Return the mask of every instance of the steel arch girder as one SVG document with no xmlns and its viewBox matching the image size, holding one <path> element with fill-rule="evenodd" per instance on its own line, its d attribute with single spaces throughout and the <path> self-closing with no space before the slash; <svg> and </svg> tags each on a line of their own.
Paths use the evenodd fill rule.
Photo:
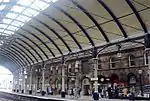
<svg viewBox="0 0 150 101">
<path fill-rule="evenodd" d="M 31 66 L 31 64 L 34 64 L 34 62 L 31 57 L 24 50 L 19 47 L 17 45 L 14 44 L 12 44 L 11 48 L 18 52 L 21 56 L 23 56 Z M 22 54 L 21 52 L 23 52 Z M 23 53 L 25 53 L 23 54 Z M 26 57 L 26 56 L 28 56 Z M 29 57 L 27 58 L 27 57 Z M 29 61 L 29 60 L 31 60 Z M 19 51 L 20 50 L 20 51 Z M 24 54 L 25 54 L 25 55 Z M 31 62 L 30 62 L 31 61 Z"/>
<path fill-rule="evenodd" d="M 19 58 L 23 61 L 26 63 L 23 65 L 26 65 L 30 63 L 27 59 L 26 61 L 26 57 L 22 57 L 22 56 L 18 51 L 17 49 L 17 51 L 13 48 L 9 48 L 9 51 L 8 49 L 4 49 L 10 52 L 12 53 L 10 54 L 12 54 Z M 12 51 L 12 49 L 13 49 L 13 50 Z M 15 53 L 15 54 L 14 55 L 14 53 Z"/>
<path fill-rule="evenodd" d="M 121 32 L 122 32 L 124 37 L 127 38 L 128 36 L 122 25 L 115 15 L 107 5 L 101 0 L 97 0 L 105 9 L 111 16 L 113 18 Z"/>
<path fill-rule="evenodd" d="M 75 1 L 73 0 L 68 0 L 70 1 L 80 9 L 82 10 L 82 13 L 83 11 L 85 15 L 90 18 L 93 23 L 94 23 L 101 33 L 106 41 L 106 42 L 110 42 L 109 38 L 108 37 L 105 33 L 104 31 L 95 19 L 87 10 Z"/>
<path fill-rule="evenodd" d="M 30 26 L 41 33 L 48 38 L 57 49 L 60 53 L 62 56 L 63 54 L 61 50 L 53 40 L 41 30 L 36 27 L 32 25 L 30 25 Z"/>
<path fill-rule="evenodd" d="M 35 20 L 42 24 L 47 28 L 53 33 L 55 34 L 53 35 L 56 35 L 62 42 L 66 47 L 67 48 L 69 52 L 73 52 L 72 51 L 68 45 L 65 41 L 57 32 L 58 31 L 56 31 L 48 25 L 45 23 L 44 23 L 41 21 L 37 19 L 32 19 Z M 49 37 L 49 36 L 48 35 L 48 37 Z"/>
<path fill-rule="evenodd" d="M 37 47 L 38 47 L 38 48 L 44 55 L 43 51 L 44 52 L 41 47 L 38 46 L 38 44 L 37 44 L 32 40 L 28 37 L 22 34 L 17 32 L 19 35 L 25 38 L 35 45 Z M 41 55 L 39 55 L 42 61 L 44 61 L 44 60 Z"/>
<path fill-rule="evenodd" d="M 16 41 L 14 42 L 16 43 L 23 48 L 29 53 L 30 53 L 30 54 L 36 61 L 37 63 L 38 61 L 38 60 L 32 53 L 32 52 L 23 45 L 20 43 Z M 31 59 L 32 59 L 32 58 L 31 57 Z M 35 63 L 35 62 L 34 61 L 34 63 Z"/>
<path fill-rule="evenodd" d="M 0 55 L 5 57 L 9 59 L 11 61 L 17 66 L 21 68 L 22 68 L 22 66 L 19 62 L 18 64 L 18 61 L 13 58 L 9 57 L 7 54 L 1 53 L 0 54 Z M 19 69 L 19 68 L 18 67 L 18 69 Z"/>
<path fill-rule="evenodd" d="M 38 61 L 38 60 L 36 56 L 35 55 L 34 56 L 32 52 L 23 45 L 17 41 L 14 42 L 16 43 L 20 46 L 26 49 L 32 56 L 36 61 L 37 63 Z M 22 42 L 28 46 L 30 45 L 23 42 L 24 40 L 23 41 L 19 40 Z M 18 38 L 17 38 L 18 40 L 20 39 Z M 31 47 L 30 46 L 30 48 L 31 48 Z"/>
<path fill-rule="evenodd" d="M 61 27 L 62 27 L 62 30 L 63 28 L 74 41 L 77 45 L 79 48 L 80 49 L 82 49 L 81 45 L 79 43 L 69 30 L 61 23 L 57 20 L 49 15 L 42 12 L 41 13 L 46 16 L 50 19 L 54 21 L 56 23 Z M 22 14 L 22 15 L 30 18 L 32 17 Z M 8 12 L 12 12 L 18 14 L 19 14 L 19 13 L 11 11 Z M 10 19 L 12 18 L 7 18 Z M 54 54 L 53 56 L 55 57 Z M 33 19 L 35 19 L 34 17 Z M 17 19 L 16 21 L 18 21 Z M 36 11 L 37 11 L 37 10 L 36 9 Z M 36 19 L 36 21 L 37 21 L 37 20 Z M 38 20 L 38 22 L 39 22 L 39 21 Z M 23 23 L 24 23 L 24 22 L 23 21 Z M 54 30 L 54 29 L 53 28 L 53 30 Z M 56 31 L 55 30 L 55 32 L 56 32 Z"/>
<path fill-rule="evenodd" d="M 147 29 L 146 25 L 142 19 L 140 15 L 132 3 L 131 0 L 126 0 L 127 3 L 134 13 L 136 17 L 140 23 L 145 33 L 148 33 L 148 29 Z"/>
<path fill-rule="evenodd" d="M 9 55 L 17 60 L 18 60 L 19 63 L 23 65 L 22 66 L 26 65 L 28 64 L 24 61 L 21 61 L 19 57 L 17 56 L 15 56 L 17 55 L 13 53 L 9 50 L 7 50 L 1 49 L 0 52 L 5 52 L 3 53 L 9 54 Z M 10 53 L 11 53 L 11 54 L 10 55 Z"/>
<path fill-rule="evenodd" d="M 28 46 L 38 55 L 41 60 L 43 60 L 40 54 L 28 43 L 22 39 L 20 38 L 16 38 Z M 30 40 L 29 39 L 29 41 L 30 41 Z M 32 42 L 31 41 L 31 43 L 32 43 Z"/>
<path fill-rule="evenodd" d="M 55 58 L 55 55 L 48 46 L 44 43 L 42 39 L 41 39 L 33 33 L 23 28 L 20 28 L 23 30 L 29 33 L 37 39 L 50 51 Z M 46 53 L 42 50 L 47 59 L 49 59 Z"/>
<path fill-rule="evenodd" d="M 36 21 L 37 21 L 37 22 L 42 24 L 43 25 L 47 28 L 57 36 L 58 36 L 59 39 L 64 43 L 64 41 L 62 41 L 64 39 L 52 28 L 51 28 L 47 25 L 39 20 L 35 18 L 32 19 Z M 67 44 L 66 42 L 65 44 L 66 48 L 70 51 L 68 52 L 71 52 L 71 50 Z M 50 37 L 44 34 L 43 34 L 46 38 L 50 39 Z M 21 14 L 22 15 L 30 18 L 32 18 L 24 14 Z M 19 14 L 21 13 L 10 11 L 8 12 L 11 12 Z M 23 23 L 25 23 L 19 20 L 16 20 L 15 18 L 15 21 L 18 21 Z M 50 51 L 54 57 L 55 57 L 52 51 Z M 63 53 L 61 52 L 60 52 L 59 48 L 58 50 L 60 53 L 61 54 Z M 53 46 L 56 46 L 53 42 L 51 42 L 55 45 Z M 10 19 L 12 18 L 8 18 L 6 19 Z M 58 47 L 57 45 L 56 49 Z M 13 26 L 12 24 L 11 26 Z M 50 50 L 49 48 L 48 50 Z M 30 27 L 31 27 L 31 26 L 30 25 Z M 41 32 L 41 34 L 42 34 L 42 33 Z M 56 35 L 56 33 L 57 33 L 57 34 Z M 13 20 L 14 20 L 14 19 L 13 19 Z"/>
<path fill-rule="evenodd" d="M 40 47 L 33 41 L 31 39 L 26 36 L 18 32 L 16 32 L 17 33 L 21 36 L 29 40 L 30 41 L 35 45 L 36 45 L 45 56 L 47 57 L 48 60 L 48 57 L 47 54 L 43 51 L 43 49 Z M 23 29 L 22 30 L 28 31 L 29 33 L 30 31 Z M 8 30 L 9 31 L 15 32 L 13 30 Z M 3 29 L 3 28 L 0 28 L 0 29 Z M 42 59 L 42 62 L 44 59 Z M 41 40 L 40 38 L 38 38 L 39 39 Z M 33 35 L 34 35 L 34 34 Z M 34 36 L 35 37 L 35 36 Z M 36 37 L 37 38 L 37 37 Z"/>
<path fill-rule="evenodd" d="M 79 22 L 72 16 L 64 10 L 57 6 L 53 4 L 52 6 L 61 12 L 73 21 L 82 31 L 89 41 L 93 47 L 95 47 L 95 43 L 94 42 L 90 36 L 84 28 L 85 27 L 81 27 L 83 26 L 79 23 L 81 22 Z"/>
</svg>

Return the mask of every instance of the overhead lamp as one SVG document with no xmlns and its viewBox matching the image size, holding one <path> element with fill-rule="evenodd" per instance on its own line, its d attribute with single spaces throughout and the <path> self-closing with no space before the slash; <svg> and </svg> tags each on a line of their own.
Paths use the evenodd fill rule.
<svg viewBox="0 0 150 101">
<path fill-rule="evenodd" d="M 120 49 L 121 49 L 121 45 L 119 44 L 117 45 L 118 49 L 117 56 L 119 59 L 122 55 Z"/>
</svg>

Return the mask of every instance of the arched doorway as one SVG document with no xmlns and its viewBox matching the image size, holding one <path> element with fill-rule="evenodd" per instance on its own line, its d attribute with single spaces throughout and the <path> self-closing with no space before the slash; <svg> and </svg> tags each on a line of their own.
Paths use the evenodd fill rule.
<svg viewBox="0 0 150 101">
<path fill-rule="evenodd" d="M 128 86 L 135 86 L 137 82 L 137 76 L 133 73 L 129 73 L 127 76 L 128 80 L 127 78 L 127 82 Z"/>
<path fill-rule="evenodd" d="M 111 79 L 112 87 L 114 88 L 118 85 L 119 81 L 119 76 L 118 75 L 114 73 L 114 74 L 111 75 Z"/>
<path fill-rule="evenodd" d="M 82 87 L 83 95 L 88 96 L 89 96 L 89 92 L 91 89 L 91 82 L 89 78 L 86 77 L 82 79 Z"/>
</svg>

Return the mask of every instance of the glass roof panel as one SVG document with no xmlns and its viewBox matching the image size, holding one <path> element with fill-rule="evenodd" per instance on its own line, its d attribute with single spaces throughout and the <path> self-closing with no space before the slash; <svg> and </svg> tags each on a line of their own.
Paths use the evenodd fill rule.
<svg viewBox="0 0 150 101">
<path fill-rule="evenodd" d="M 50 5 L 46 3 L 41 1 L 42 0 L 37 0 L 30 6 L 32 7 L 39 10 L 42 10 L 48 7 Z M 39 6 L 39 4 L 40 4 L 40 5 Z"/>
<path fill-rule="evenodd" d="M 4 28 L 4 30 L 7 26 L 8 25 L 0 24 L 0 28 Z"/>
<path fill-rule="evenodd" d="M 18 30 L 19 28 L 12 26 L 10 26 L 6 29 L 13 30 Z"/>
<path fill-rule="evenodd" d="M 12 20 L 10 19 L 3 19 L 3 23 L 7 23 L 8 24 L 12 22 Z"/>
<path fill-rule="evenodd" d="M 24 23 L 17 21 L 12 22 L 11 24 L 16 26 L 20 26 L 24 25 Z"/>
<path fill-rule="evenodd" d="M 36 11 L 29 8 L 27 8 L 22 14 L 28 15 L 32 15 L 33 16 L 38 14 L 39 12 Z"/>
<path fill-rule="evenodd" d="M 57 0 L 51 0 L 53 2 L 59 1 Z M 48 1 L 50 0 L 48 0 L 46 0 Z"/>
<path fill-rule="evenodd" d="M 11 0 L 3 0 L 4 3 L 5 2 L 9 2 Z M 1 0 L 1 1 L 2 1 L 2 0 Z"/>
<path fill-rule="evenodd" d="M 19 15 L 16 19 L 24 22 L 28 22 L 31 18 L 27 17 L 28 16 Z"/>
<path fill-rule="evenodd" d="M 36 1 L 34 0 L 20 0 L 16 3 L 18 4 L 21 4 L 26 6 L 30 5 L 33 1 Z"/>
<path fill-rule="evenodd" d="M 1 32 L 5 31 L 3 30 L 5 29 L 0 29 L 0 35 L 1 33 Z"/>
<path fill-rule="evenodd" d="M 4 33 L 6 33 L 10 35 L 14 33 L 11 31 L 5 30 Z"/>
<path fill-rule="evenodd" d="M 25 8 L 26 7 L 16 6 L 12 6 L 14 7 L 10 10 L 12 11 L 21 13 Z"/>
<path fill-rule="evenodd" d="M 30 21 L 32 17 L 34 17 L 40 13 L 40 11 L 44 10 L 45 9 L 49 6 L 49 3 L 46 3 L 51 1 L 54 2 L 58 1 L 56 0 L 44 0 L 46 1 L 40 0 L 15 0 L 16 4 L 19 4 L 17 5 L 13 4 L 13 6 L 12 4 L 10 8 L 9 6 L 10 4 L 7 5 L 3 4 L 5 5 L 0 5 L 0 10 L 2 10 L 6 8 L 4 7 L 9 8 L 8 11 L 4 14 L 3 14 L 0 25 L 0 32 L 1 36 L 3 34 L 8 36 L 14 34 L 14 32 L 19 30 L 19 28 L 23 26 L 26 22 Z M 9 2 L 12 0 L 0 0 L 0 2 Z M 24 6 L 21 6 L 22 5 Z"/>
<path fill-rule="evenodd" d="M 3 10 L 4 9 L 6 5 L 0 5 L 0 10 Z"/>
<path fill-rule="evenodd" d="M 8 13 L 6 16 L 6 17 L 14 19 L 18 16 L 18 14 L 12 13 Z"/>
</svg>

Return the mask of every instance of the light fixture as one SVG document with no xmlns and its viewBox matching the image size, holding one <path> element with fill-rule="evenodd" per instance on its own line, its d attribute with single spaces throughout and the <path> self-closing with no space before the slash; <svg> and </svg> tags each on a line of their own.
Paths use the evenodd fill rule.
<svg viewBox="0 0 150 101">
<path fill-rule="evenodd" d="M 142 74 L 143 71 L 142 70 L 138 70 L 138 73 L 141 74 Z"/>
<path fill-rule="evenodd" d="M 119 59 L 122 55 L 120 49 L 121 49 L 121 45 L 119 44 L 117 45 L 118 49 L 117 56 Z"/>
</svg>

